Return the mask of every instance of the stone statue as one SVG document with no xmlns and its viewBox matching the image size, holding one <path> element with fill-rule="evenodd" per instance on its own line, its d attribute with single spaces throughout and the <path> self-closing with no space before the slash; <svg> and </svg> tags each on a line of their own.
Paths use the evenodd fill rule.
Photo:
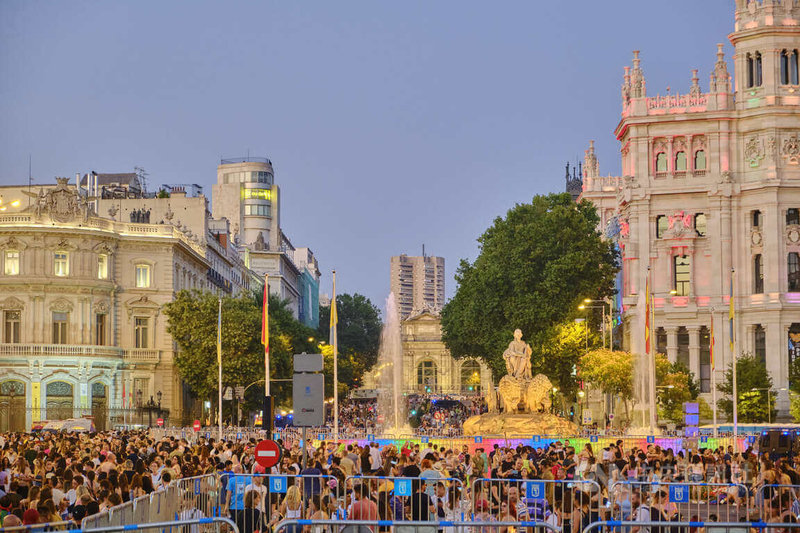
<svg viewBox="0 0 800 533">
<path fill-rule="evenodd" d="M 520 329 L 514 330 L 514 340 L 510 342 L 508 347 L 503 354 L 506 365 L 508 375 L 521 380 L 528 380 L 532 379 L 530 356 L 532 355 L 532 350 L 530 346 L 522 340 L 522 333 Z"/>
</svg>

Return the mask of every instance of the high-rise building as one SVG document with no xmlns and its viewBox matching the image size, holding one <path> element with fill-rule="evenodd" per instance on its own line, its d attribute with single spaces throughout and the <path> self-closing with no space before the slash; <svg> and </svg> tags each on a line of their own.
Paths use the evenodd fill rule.
<svg viewBox="0 0 800 533">
<path fill-rule="evenodd" d="M 414 313 L 427 310 L 437 313 L 444 307 L 445 294 L 444 270 L 445 262 L 444 257 L 426 256 L 409 256 L 402 254 L 391 258 L 390 277 L 390 289 L 395 295 L 399 309 L 400 319 L 406 319 Z"/>
<path fill-rule="evenodd" d="M 607 236 L 617 241 L 622 257 L 618 301 L 623 329 L 622 346 L 638 354 L 645 351 L 645 290 L 649 276 L 654 300 L 653 349 L 685 364 L 699 378 L 702 391 L 710 401 L 712 381 L 720 382 L 733 357 L 747 352 L 764 362 L 773 381 L 779 414 L 787 414 L 789 403 L 789 367 L 800 354 L 800 99 L 798 73 L 800 42 L 800 6 L 793 0 L 736 0 L 734 31 L 729 37 L 734 49 L 732 78 L 720 43 L 715 63 L 709 53 L 710 80 L 707 92 L 702 91 L 697 70 L 693 70 L 687 94 L 647 95 L 642 59 L 634 52 L 632 67 L 624 67 L 621 120 L 615 130 L 622 156 L 622 177 L 600 177 L 593 147 L 587 151 L 583 169 L 582 197 L 596 204 Z M 731 297 L 735 311 L 735 352 L 731 352 L 728 322 Z M 711 351 L 713 346 L 715 365 L 712 380 Z"/>
</svg>

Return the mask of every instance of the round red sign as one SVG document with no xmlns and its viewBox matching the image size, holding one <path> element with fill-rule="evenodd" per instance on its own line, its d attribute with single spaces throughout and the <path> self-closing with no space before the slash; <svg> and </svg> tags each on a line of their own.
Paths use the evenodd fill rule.
<svg viewBox="0 0 800 533">
<path fill-rule="evenodd" d="M 261 466 L 266 469 L 273 467 L 279 463 L 281 456 L 281 452 L 280 448 L 276 442 L 272 440 L 262 440 L 255 446 L 255 461 Z"/>
<path fill-rule="evenodd" d="M 159 427 L 162 427 L 164 425 L 164 421 L 163 418 L 158 418 L 156 422 Z"/>
<path fill-rule="evenodd" d="M 195 432 L 199 432 L 201 428 L 201 424 L 199 420 L 195 420 L 193 424 L 193 428 Z"/>
</svg>

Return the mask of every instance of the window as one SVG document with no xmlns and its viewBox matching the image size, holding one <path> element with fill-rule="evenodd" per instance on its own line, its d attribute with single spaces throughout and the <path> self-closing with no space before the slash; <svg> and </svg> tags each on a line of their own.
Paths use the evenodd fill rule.
<svg viewBox="0 0 800 533">
<path fill-rule="evenodd" d="M 430 360 L 426 360 L 419 363 L 417 369 L 417 384 L 419 389 L 428 392 L 435 392 L 437 384 L 436 367 L 435 363 Z"/>
<path fill-rule="evenodd" d="M 98 279 L 108 279 L 108 254 L 98 254 Z"/>
<path fill-rule="evenodd" d="M 754 73 L 754 82 L 756 86 L 760 87 L 762 84 L 762 57 L 760 52 L 756 52 L 755 56 Z"/>
<path fill-rule="evenodd" d="M 752 56 L 749 52 L 746 55 L 746 85 L 749 89 L 754 86 L 754 61 Z"/>
<path fill-rule="evenodd" d="M 663 327 L 659 327 L 656 331 L 656 353 L 667 354 L 667 335 L 666 331 Z"/>
<path fill-rule="evenodd" d="M 682 326 L 678 328 L 677 335 L 677 356 L 676 361 L 689 368 L 690 364 L 690 353 L 689 346 L 690 342 L 689 338 L 690 336 L 686 327 Z"/>
<path fill-rule="evenodd" d="M 668 219 L 665 215 L 660 215 L 656 217 L 656 238 L 662 238 L 664 234 L 668 229 L 669 226 Z"/>
<path fill-rule="evenodd" d="M 753 261 L 754 287 L 753 293 L 760 294 L 764 292 L 764 285 L 762 255 L 760 254 L 755 254 Z"/>
<path fill-rule="evenodd" d="M 264 216 L 271 216 L 271 206 L 267 205 L 255 205 L 245 204 L 245 215 Z"/>
<path fill-rule="evenodd" d="M 150 273 L 150 265 L 144 264 L 137 264 L 135 267 L 135 286 L 138 288 L 149 288 L 151 284 Z"/>
<path fill-rule="evenodd" d="M 106 314 L 98 313 L 95 320 L 95 345 L 105 345 L 106 333 Z"/>
<path fill-rule="evenodd" d="M 472 360 L 463 363 L 461 367 L 461 388 L 462 392 L 470 393 L 471 392 L 479 392 L 481 380 L 480 373 L 480 367 L 479 362 Z"/>
<path fill-rule="evenodd" d="M 271 200 L 271 189 L 263 189 L 259 188 L 257 189 L 242 189 L 242 196 L 244 199 Z"/>
<path fill-rule="evenodd" d="M 4 264 L 4 273 L 9 276 L 18 275 L 20 270 L 19 263 L 20 255 L 19 251 L 13 250 L 7 250 L 4 255 L 5 259 Z"/>
<path fill-rule="evenodd" d="M 252 183 L 271 183 L 272 179 L 272 174 L 268 172 L 260 171 L 258 172 L 253 172 L 245 173 L 246 181 Z"/>
<path fill-rule="evenodd" d="M 788 290 L 790 292 L 796 292 L 800 291 L 800 255 L 796 252 L 792 252 L 788 254 L 787 266 Z"/>
<path fill-rule="evenodd" d="M 699 150 L 695 153 L 694 162 L 694 170 L 701 171 L 706 170 L 706 158 L 704 150 Z"/>
<path fill-rule="evenodd" d="M 20 335 L 21 311 L 17 310 L 6 310 L 4 313 L 4 343 L 21 343 Z"/>
<path fill-rule="evenodd" d="M 754 54 L 748 53 L 746 57 L 747 73 L 747 87 L 749 88 L 762 86 L 762 57 L 759 51 Z"/>
<path fill-rule="evenodd" d="M 687 169 L 687 160 L 685 152 L 679 151 L 675 157 L 675 172 L 685 172 Z"/>
<path fill-rule="evenodd" d="M 710 332 L 708 327 L 702 326 L 699 331 L 700 351 L 699 364 L 700 362 L 700 392 L 706 393 L 711 391 L 711 378 L 710 351 Z"/>
<path fill-rule="evenodd" d="M 149 347 L 148 337 L 149 327 L 149 318 L 145 317 L 134 317 L 134 329 L 135 337 L 134 341 L 135 348 L 146 349 Z"/>
<path fill-rule="evenodd" d="M 64 277 L 69 275 L 69 256 L 68 252 L 62 251 L 56 251 L 54 254 L 54 275 L 57 276 Z"/>
<path fill-rule="evenodd" d="M 691 260 L 689 256 L 674 256 L 674 287 L 677 296 L 689 296 L 689 291 L 691 268 Z"/>
<path fill-rule="evenodd" d="M 766 334 L 765 329 L 761 324 L 756 324 L 754 330 L 754 350 L 756 359 L 764 363 L 766 362 Z"/>
<path fill-rule="evenodd" d="M 753 228 L 757 228 L 761 226 L 761 214 L 760 210 L 755 210 L 751 212 L 752 216 L 752 226 Z"/>
<path fill-rule="evenodd" d="M 52 312 L 52 344 L 67 344 L 68 313 L 64 312 Z"/>
<path fill-rule="evenodd" d="M 786 225 L 796 225 L 800 224 L 800 211 L 796 208 L 788 208 L 786 216 Z"/>
<path fill-rule="evenodd" d="M 668 171 L 667 160 L 667 155 L 663 152 L 659 152 L 656 157 L 656 172 L 659 173 Z"/>
<path fill-rule="evenodd" d="M 780 59 L 781 79 L 781 83 L 785 85 L 789 84 L 794 85 L 798 85 L 798 50 L 795 49 L 790 51 L 784 50 L 781 53 Z"/>
<path fill-rule="evenodd" d="M 694 218 L 695 230 L 698 236 L 705 237 L 707 233 L 707 219 L 705 214 L 701 213 L 697 213 Z"/>
</svg>

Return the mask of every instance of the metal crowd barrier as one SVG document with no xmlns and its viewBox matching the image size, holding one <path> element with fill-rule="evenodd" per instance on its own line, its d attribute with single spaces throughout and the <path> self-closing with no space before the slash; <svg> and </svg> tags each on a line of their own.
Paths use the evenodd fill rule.
<svg viewBox="0 0 800 533">
<path fill-rule="evenodd" d="M 45 523 L 7 527 L 3 527 L 0 522 L 0 532 L 4 533 L 9 532 L 37 532 L 42 531 L 49 532 L 69 529 L 73 529 L 76 525 L 75 522 L 69 521 L 57 521 Z"/>
<path fill-rule="evenodd" d="M 650 506 L 656 500 L 667 507 L 667 511 L 670 516 L 677 514 L 680 518 L 694 520 L 714 515 L 720 520 L 735 521 L 749 518 L 751 511 L 749 492 L 744 484 L 726 483 L 638 481 L 618 481 L 611 484 L 608 491 L 609 497 L 608 509 L 612 520 L 626 520 L 632 517 L 634 491 L 642 504 Z"/>
<path fill-rule="evenodd" d="M 758 514 L 761 519 L 768 520 L 787 512 L 791 513 L 796 519 L 800 519 L 800 485 L 790 485 L 768 484 L 758 488 L 754 498 L 754 505 L 758 510 Z"/>
<path fill-rule="evenodd" d="M 240 529 L 235 522 L 227 518 L 221 517 L 211 517 L 207 518 L 202 518 L 146 523 L 137 524 L 133 523 L 123 525 L 107 526 L 95 529 L 86 529 L 72 530 L 72 533 L 94 533 L 107 532 L 130 531 L 157 530 L 160 533 L 167 531 L 182 531 L 190 533 L 239 533 Z"/>
<path fill-rule="evenodd" d="M 333 520 L 284 520 L 276 525 L 273 533 L 299 533 L 305 528 L 311 528 L 311 532 L 324 531 L 330 531 L 334 533 L 364 533 L 393 530 L 398 533 L 434 533 L 438 530 L 442 530 L 446 533 L 476 532 L 487 533 L 497 533 L 515 531 L 522 528 L 531 533 L 560 533 L 561 529 L 543 522 L 531 521 L 405 521 L 383 520 L 349 520 L 345 522 Z"/>
<path fill-rule="evenodd" d="M 473 481 L 471 502 L 472 512 L 476 514 L 487 511 L 503 514 L 503 505 L 507 505 L 507 512 L 514 512 L 518 516 L 523 513 L 532 520 L 544 520 L 548 513 L 559 507 L 563 515 L 568 516 L 579 506 L 586 504 L 588 508 L 599 512 L 600 500 L 602 493 L 600 485 L 595 480 L 543 480 L 480 478 Z"/>
<path fill-rule="evenodd" d="M 457 478 L 443 477 L 363 476 L 357 475 L 346 477 L 345 486 L 347 490 L 353 489 L 358 485 L 366 486 L 366 493 L 375 498 L 380 516 L 391 516 L 395 521 L 404 522 L 404 508 L 413 496 L 422 489 L 431 497 L 435 497 L 438 505 L 440 498 L 444 506 L 452 498 L 459 498 L 458 513 L 461 519 L 467 519 L 470 515 L 469 504 L 463 481 Z M 442 494 L 437 494 L 439 483 L 443 486 Z"/>
<path fill-rule="evenodd" d="M 598 533 L 610 531 L 620 532 L 618 531 L 629 532 L 633 528 L 639 528 L 639 531 L 663 531 L 687 533 L 697 531 L 705 531 L 705 533 L 749 533 L 754 530 L 760 533 L 786 533 L 800 530 L 800 523 L 731 521 L 701 521 L 677 521 L 673 522 L 657 521 L 596 521 L 583 528 L 582 533 Z"/>
</svg>

